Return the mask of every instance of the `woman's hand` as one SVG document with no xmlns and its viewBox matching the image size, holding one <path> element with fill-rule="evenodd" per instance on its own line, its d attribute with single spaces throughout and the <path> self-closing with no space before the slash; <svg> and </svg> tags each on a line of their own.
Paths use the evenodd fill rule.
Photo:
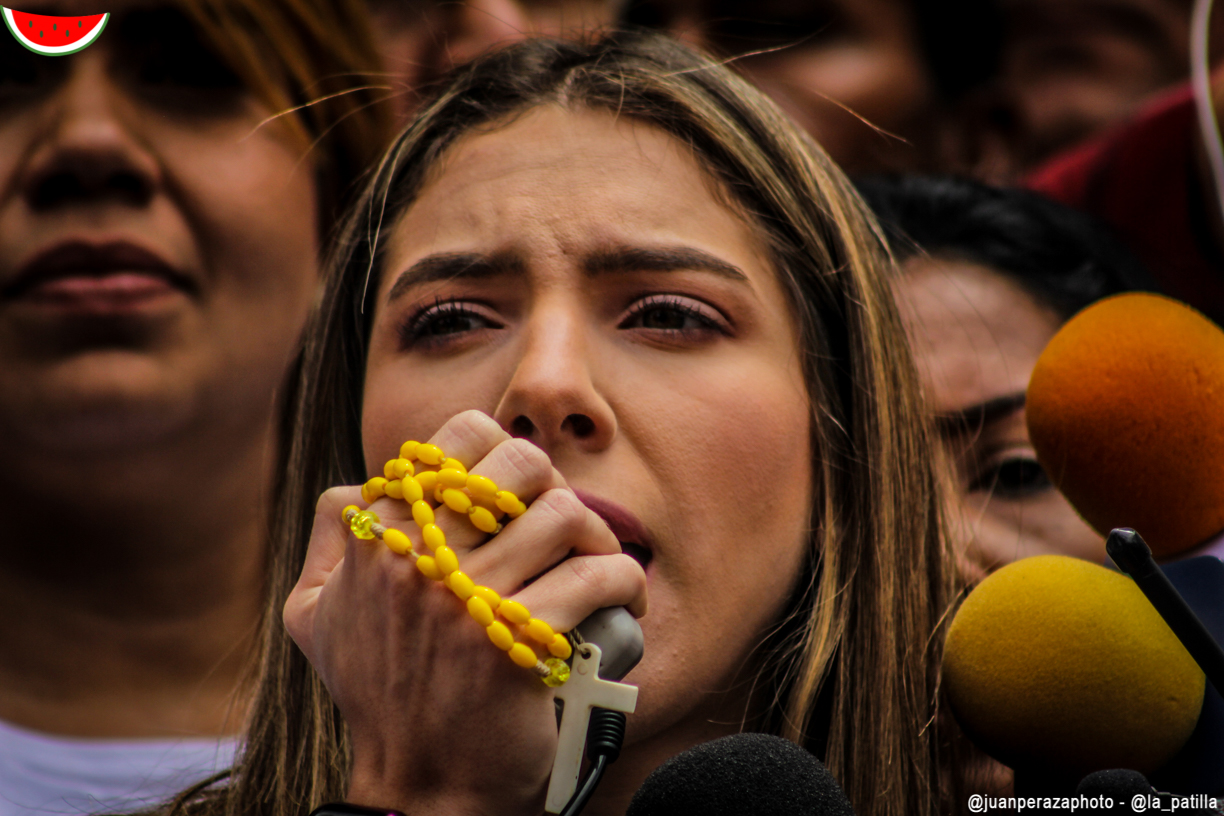
<svg viewBox="0 0 1224 816">
<path fill-rule="evenodd" d="M 450 813 L 539 813 L 557 743 L 552 692 L 530 672 L 513 664 L 466 612 L 465 605 L 446 588 L 420 575 L 411 558 L 394 554 L 381 541 L 356 539 L 341 518 L 343 506 L 360 503 L 360 487 L 332 488 L 320 498 L 303 573 L 285 606 L 285 627 L 321 676 L 348 724 L 354 752 L 349 801 L 411 812 Z M 543 451 L 526 441 L 512 438 L 490 417 L 474 411 L 455 416 L 429 441 L 528 503 L 529 509 L 490 541 L 464 518 L 444 508 L 437 511 L 437 521 L 460 560 L 460 568 L 474 580 L 520 602 L 559 631 L 567 631 L 597 609 L 621 604 L 640 617 L 646 609 L 645 575 L 599 518 L 578 500 Z M 407 532 L 417 552 L 427 553 L 405 502 L 383 498 L 370 507 L 386 525 Z"/>
</svg>

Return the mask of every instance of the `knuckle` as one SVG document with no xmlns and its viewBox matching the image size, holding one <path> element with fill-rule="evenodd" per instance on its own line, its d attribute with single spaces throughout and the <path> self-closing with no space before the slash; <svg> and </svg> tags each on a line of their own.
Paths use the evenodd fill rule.
<svg viewBox="0 0 1224 816">
<path fill-rule="evenodd" d="M 484 412 L 471 408 L 456 415 L 447 423 L 447 431 L 454 435 L 462 444 L 482 447 L 495 442 L 505 435 L 499 424 Z"/>
<path fill-rule="evenodd" d="M 549 520 L 557 529 L 559 534 L 568 537 L 578 536 L 585 530 L 587 509 L 573 492 L 559 487 L 545 492 L 532 503 L 532 509 L 538 508 L 549 516 Z"/>
<path fill-rule="evenodd" d="M 526 440 L 517 438 L 512 438 L 502 443 L 498 448 L 500 454 L 508 467 L 522 478 L 530 482 L 535 481 L 549 473 L 551 469 L 551 461 L 542 449 Z"/>
</svg>

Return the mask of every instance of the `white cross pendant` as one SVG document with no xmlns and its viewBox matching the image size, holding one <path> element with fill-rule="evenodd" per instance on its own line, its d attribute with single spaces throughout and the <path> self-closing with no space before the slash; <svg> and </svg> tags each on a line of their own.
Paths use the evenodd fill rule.
<svg viewBox="0 0 1224 816">
<path fill-rule="evenodd" d="M 604 680 L 598 676 L 602 650 L 593 643 L 584 643 L 576 647 L 569 680 L 555 691 L 555 697 L 564 703 L 559 731 L 558 745 L 548 790 L 545 811 L 552 814 L 560 814 L 576 790 L 583 756 L 591 709 L 596 707 L 628 713 L 635 711 L 638 687 Z"/>
</svg>

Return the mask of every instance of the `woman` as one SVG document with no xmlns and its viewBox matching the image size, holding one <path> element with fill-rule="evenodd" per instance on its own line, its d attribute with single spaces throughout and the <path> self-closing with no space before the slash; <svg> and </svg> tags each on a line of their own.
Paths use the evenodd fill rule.
<svg viewBox="0 0 1224 816">
<path fill-rule="evenodd" d="M 266 497 L 271 485 L 275 396 L 319 283 L 316 253 L 352 180 L 385 144 L 383 120 L 367 77 L 376 67 L 363 17 L 342 0 L 188 0 L 178 3 L 115 0 L 107 29 L 94 45 L 70 57 L 48 58 L 26 51 L 11 36 L 0 37 L 0 462 L 1 508 L 14 515 L 42 506 L 51 525 L 17 525 L 3 534 L 0 587 L 0 813 L 118 809 L 155 801 L 227 762 L 247 705 L 239 684 L 250 671 L 266 579 Z M 62 13 L 81 9 L 32 0 L 24 11 Z M 61 484 L 52 505 L 45 487 Z"/>
<path fill-rule="evenodd" d="M 518 493 L 531 508 L 490 540 L 446 510 L 438 519 L 468 574 L 564 631 L 603 606 L 624 605 L 643 617 L 645 659 L 626 679 L 642 688 L 624 749 L 586 812 L 622 814 L 630 796 L 659 762 L 697 743 L 746 728 L 780 733 L 815 750 L 839 778 L 860 814 L 934 814 L 941 736 L 933 724 L 939 624 L 947 596 L 935 477 L 915 379 L 887 281 L 888 262 L 865 210 L 826 156 L 746 82 L 664 38 L 620 36 L 587 46 L 533 40 L 487 56 L 458 75 L 390 150 L 344 231 L 322 306 L 308 332 L 276 525 L 280 547 L 265 635 L 269 651 L 246 750 L 225 787 L 187 795 L 192 813 L 295 814 L 335 798 L 411 812 L 539 813 L 557 742 L 550 689 L 496 651 L 456 599 L 383 546 L 351 538 L 340 514 L 406 439 L 432 440 L 471 469 Z M 372 506 L 386 525 L 404 527 L 406 505 L 384 497 Z"/>
<path fill-rule="evenodd" d="M 1103 562 L 1104 540 L 1080 518 L 1043 472 L 1029 441 L 1024 412 L 1024 395 L 1035 361 L 1061 325 L 1082 308 L 1099 299 L 1122 291 L 1153 288 L 1145 272 L 1112 238 L 1083 216 L 1029 192 L 994 188 L 955 178 L 904 177 L 860 181 L 859 188 L 885 227 L 903 272 L 895 287 L 911 337 L 929 402 L 938 415 L 941 440 L 953 470 L 955 504 L 952 515 L 967 546 L 967 564 L 972 578 L 1030 554 L 1061 553 Z"/>
</svg>

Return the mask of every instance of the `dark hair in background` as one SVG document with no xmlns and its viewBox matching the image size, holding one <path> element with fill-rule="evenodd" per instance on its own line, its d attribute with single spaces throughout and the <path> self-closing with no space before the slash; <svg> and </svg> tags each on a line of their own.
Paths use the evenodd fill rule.
<svg viewBox="0 0 1224 816">
<path fill-rule="evenodd" d="M 1004 20 L 996 0 L 893 0 L 910 14 L 914 33 L 936 91 L 944 101 L 954 102 L 993 79 L 999 70 L 999 56 L 1004 40 Z M 758 0 L 701 0 L 689 7 L 704 23 L 710 46 L 722 56 L 735 56 L 769 48 L 801 47 L 804 42 L 837 33 L 842 23 L 836 2 L 813 0 L 797 3 L 763 3 Z M 678 18 L 675 0 L 628 0 L 621 19 L 625 25 L 657 29 L 670 28 Z"/>
<path fill-rule="evenodd" d="M 1103 228 L 1087 216 L 1030 191 L 1012 188 L 997 188 L 957 177 L 883 176 L 856 180 L 856 185 L 882 225 L 898 262 L 918 255 L 951 256 L 985 266 L 1006 275 L 1065 320 L 1088 305 L 1107 296 L 1130 290 L 1157 291 L 1156 285 L 1140 264 Z"/>
</svg>

